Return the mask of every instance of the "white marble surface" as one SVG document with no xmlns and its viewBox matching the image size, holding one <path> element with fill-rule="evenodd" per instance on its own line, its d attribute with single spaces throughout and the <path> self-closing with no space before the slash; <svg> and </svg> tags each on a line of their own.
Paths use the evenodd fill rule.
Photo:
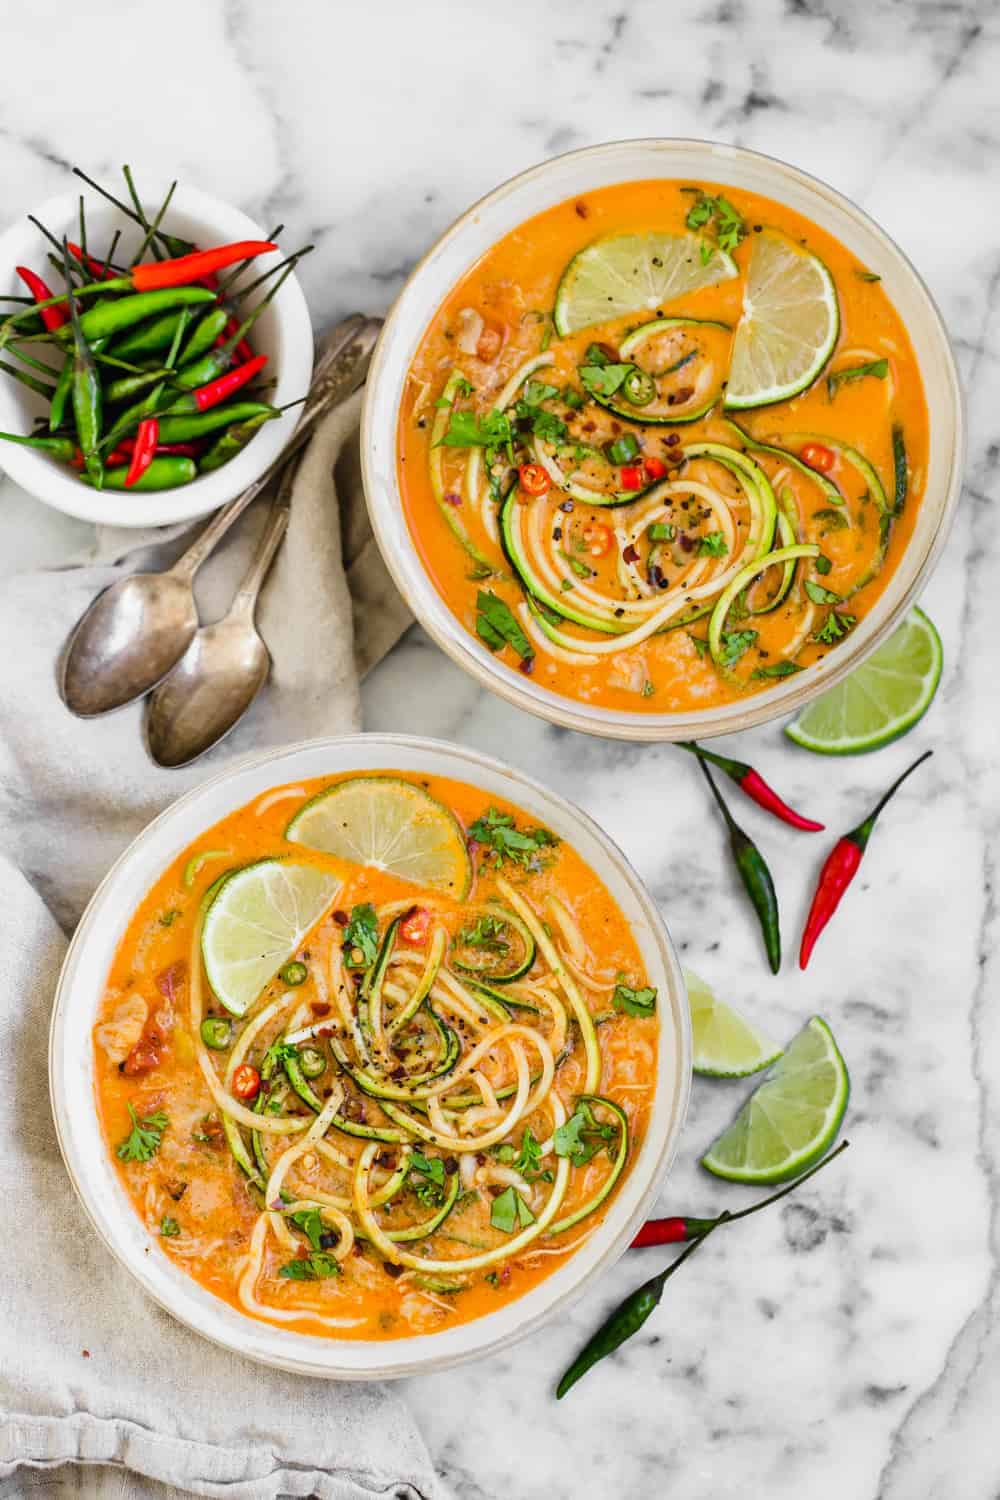
<svg viewBox="0 0 1000 1500">
<path fill-rule="evenodd" d="M 620 9 L 583 0 L 339 4 L 177 0 L 169 7 L 96 0 L 82 7 L 39 0 L 6 16 L 0 147 L 5 219 L 64 188 L 70 160 L 106 177 L 125 159 L 157 175 L 173 172 L 319 244 L 302 276 L 318 324 L 354 308 L 384 310 L 413 261 L 456 213 L 502 178 L 562 149 L 621 136 L 687 134 L 736 141 L 792 160 L 856 198 L 903 244 L 931 285 L 953 333 L 969 394 L 971 437 L 966 495 L 946 555 L 923 600 L 945 637 L 947 671 L 934 710 L 907 742 L 870 758 L 826 765 L 784 744 L 778 726 L 748 736 L 738 750 L 835 830 L 851 824 L 912 753 L 933 744 L 937 755 L 876 836 L 859 883 L 805 978 L 792 968 L 771 979 L 691 763 L 671 749 L 633 749 L 555 731 L 488 697 L 414 632 L 365 687 L 367 728 L 408 728 L 499 751 L 582 802 L 624 846 L 658 897 L 685 958 L 782 1038 L 819 1010 L 832 1022 L 853 1072 L 849 1157 L 784 1210 L 719 1235 L 681 1275 L 640 1337 L 556 1406 L 552 1380 L 603 1313 L 661 1262 L 657 1251 L 627 1258 L 565 1323 L 493 1361 L 411 1384 L 408 1393 L 437 1461 L 461 1500 L 568 1500 L 575 1496 L 859 1500 L 994 1500 L 1000 1490 L 997 1216 L 1000 1205 L 996 870 L 999 730 L 996 690 L 997 455 L 1000 450 L 1000 223 L 998 217 L 1000 18 L 991 0 L 717 0 L 620 0 Z M 700 1173 L 695 1160 L 745 1090 L 697 1080 L 688 1131 L 663 1205 L 700 1214 L 744 1198 Z M 0 571 L 59 561 L 86 539 L 86 529 L 49 512 L 5 483 L 0 494 Z M 774 863 L 789 948 L 826 843 L 786 832 L 740 806 Z"/>
</svg>

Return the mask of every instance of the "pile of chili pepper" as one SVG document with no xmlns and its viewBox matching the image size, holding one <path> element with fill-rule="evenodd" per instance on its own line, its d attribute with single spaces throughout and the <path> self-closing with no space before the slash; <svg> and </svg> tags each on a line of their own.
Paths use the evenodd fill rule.
<svg viewBox="0 0 1000 1500">
<path fill-rule="evenodd" d="M 158 491 L 181 486 L 221 466 L 246 447 L 261 426 L 282 411 L 265 399 L 267 387 L 260 382 L 269 359 L 254 352 L 248 337 L 260 316 L 310 246 L 304 247 L 246 285 L 241 282 L 257 256 L 276 250 L 280 225 L 268 240 L 248 240 L 201 249 L 161 228 L 176 182 L 151 220 L 137 193 L 130 168 L 123 168 L 130 204 L 77 173 L 119 209 L 139 238 L 129 259 L 115 259 L 123 231 L 119 230 L 103 256 L 88 249 L 84 198 L 79 199 L 79 242 L 57 238 L 35 218 L 31 219 L 54 249 L 47 257 L 62 281 L 55 286 L 35 269 L 18 265 L 17 273 L 30 296 L 1 299 L 23 305 L 0 319 L 0 369 L 49 402 L 49 411 L 28 434 L 0 433 L 0 439 L 39 449 L 76 470 L 82 482 L 101 489 Z M 273 277 L 271 288 L 247 311 L 245 299 Z"/>
<path fill-rule="evenodd" d="M 825 825 L 802 816 L 788 805 L 752 766 L 706 750 L 693 742 L 678 742 L 679 747 L 696 756 L 727 827 L 733 860 L 759 921 L 770 968 L 777 974 L 782 960 L 778 904 L 773 879 L 763 854 L 746 832 L 736 823 L 709 770 L 709 763 L 720 769 L 756 803 L 784 823 L 802 831 L 821 832 Z M 859 866 L 878 815 L 908 776 L 933 753 L 927 750 L 889 788 L 866 819 L 839 840 L 824 864 L 802 936 L 799 959 L 800 968 L 805 969 L 816 941 L 834 913 Z"/>
</svg>

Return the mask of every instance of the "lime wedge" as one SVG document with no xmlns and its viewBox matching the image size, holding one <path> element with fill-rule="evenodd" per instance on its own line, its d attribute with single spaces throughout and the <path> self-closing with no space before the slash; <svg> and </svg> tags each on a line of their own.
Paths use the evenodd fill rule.
<svg viewBox="0 0 1000 1500">
<path fill-rule="evenodd" d="M 735 333 L 725 403 L 727 409 L 747 409 L 786 399 L 802 391 L 814 381 L 831 354 L 839 332 L 839 312 L 834 281 L 822 261 L 777 233 L 765 231 L 754 235 L 744 294 L 743 312 Z"/>
<path fill-rule="evenodd" d="M 744 1183 L 776 1183 L 796 1177 L 823 1155 L 837 1135 L 848 1101 L 850 1084 L 847 1069 L 826 1021 L 813 1016 L 744 1105 L 733 1124 L 715 1141 L 701 1163 L 716 1176 Z"/>
<path fill-rule="evenodd" d="M 942 671 L 943 653 L 940 638 L 932 622 L 920 609 L 915 607 L 903 623 L 868 659 L 837 685 L 808 705 L 796 719 L 785 727 L 785 733 L 800 747 L 822 754 L 858 754 L 879 748 L 907 732 L 924 715 L 935 695 Z"/>
<path fill-rule="evenodd" d="M 650 233 L 623 235 L 596 241 L 579 252 L 568 264 L 558 286 L 553 316 L 556 332 L 564 337 L 586 327 L 633 313 L 661 308 L 680 297 L 738 275 L 738 267 L 728 255 L 695 235 Z"/>
<path fill-rule="evenodd" d="M 335 900 L 342 883 L 338 877 L 316 867 L 274 859 L 263 859 L 220 877 L 204 919 L 201 942 L 206 973 L 214 994 L 233 1015 L 242 1016 L 277 972 L 295 955 L 309 932 Z"/>
<path fill-rule="evenodd" d="M 337 784 L 308 801 L 292 819 L 286 830 L 287 840 L 439 890 L 459 900 L 465 899 L 471 886 L 472 870 L 463 830 L 451 811 L 421 788 L 395 777 L 358 777 Z"/>
<path fill-rule="evenodd" d="M 684 973 L 692 1020 L 694 1050 L 693 1067 L 696 1073 L 717 1077 L 742 1077 L 759 1071 L 775 1062 L 782 1054 L 781 1047 L 764 1034 L 757 1031 L 734 1009 L 716 997 L 707 984 L 692 971 L 685 969 Z"/>
</svg>

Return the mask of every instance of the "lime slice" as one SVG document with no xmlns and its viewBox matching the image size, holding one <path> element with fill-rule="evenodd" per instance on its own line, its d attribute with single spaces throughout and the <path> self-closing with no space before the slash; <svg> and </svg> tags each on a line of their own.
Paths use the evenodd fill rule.
<svg viewBox="0 0 1000 1500">
<path fill-rule="evenodd" d="M 834 281 L 824 264 L 816 257 L 775 232 L 764 231 L 754 235 L 744 294 L 743 312 L 735 334 L 725 402 L 726 409 L 746 409 L 793 397 L 813 382 L 831 354 L 839 332 L 839 312 Z"/>
<path fill-rule="evenodd" d="M 701 1162 L 713 1174 L 736 1182 L 770 1184 L 797 1177 L 824 1154 L 837 1135 L 848 1101 L 850 1084 L 846 1066 L 826 1021 L 813 1016 L 744 1105 L 734 1122 L 714 1143 Z"/>
<path fill-rule="evenodd" d="M 650 233 L 618 236 L 597 241 L 580 251 L 568 264 L 558 286 L 553 317 L 556 330 L 562 337 L 587 327 L 633 313 L 661 308 L 680 297 L 738 275 L 738 267 L 728 255 L 695 235 Z"/>
<path fill-rule="evenodd" d="M 293 818 L 286 829 L 287 839 L 358 864 L 374 867 L 401 878 L 447 893 L 459 901 L 468 896 L 473 873 L 463 830 L 451 812 L 421 788 L 395 777 L 358 777 L 337 784 L 308 801 Z"/>
<path fill-rule="evenodd" d="M 775 1062 L 782 1054 L 782 1048 L 763 1033 L 756 1031 L 737 1011 L 716 997 L 707 984 L 692 971 L 685 969 L 684 973 L 692 1020 L 694 1051 L 693 1066 L 696 1073 L 717 1077 L 743 1077 L 759 1071 Z"/>
<path fill-rule="evenodd" d="M 241 1017 L 257 998 L 264 987 L 298 950 L 311 929 L 331 906 L 342 884 L 338 877 L 315 866 L 295 864 L 280 859 L 264 859 L 220 877 L 204 919 L 201 942 L 206 973 L 213 992 L 231 1013 Z"/>
<path fill-rule="evenodd" d="M 784 731 L 800 747 L 822 754 L 855 754 L 877 749 L 907 732 L 924 715 L 935 695 L 942 671 L 943 653 L 940 638 L 931 620 L 917 607 L 876 651 L 838 685 L 819 696 Z"/>
</svg>

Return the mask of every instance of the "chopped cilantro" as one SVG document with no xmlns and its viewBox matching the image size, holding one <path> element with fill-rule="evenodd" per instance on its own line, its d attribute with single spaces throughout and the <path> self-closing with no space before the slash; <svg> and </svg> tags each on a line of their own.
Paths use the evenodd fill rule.
<svg viewBox="0 0 1000 1500">
<path fill-rule="evenodd" d="M 719 531 L 714 531 L 705 534 L 699 538 L 697 551 L 699 556 L 709 556 L 718 557 L 726 555 L 728 550 L 723 533 Z"/>
<path fill-rule="evenodd" d="M 161 1237 L 170 1238 L 176 1237 L 180 1235 L 181 1231 L 178 1221 L 170 1216 L 165 1216 L 161 1221 L 160 1230 Z"/>
<path fill-rule="evenodd" d="M 657 992 L 652 986 L 634 989 L 623 983 L 619 982 L 615 987 L 612 998 L 612 1003 L 615 1009 L 629 1015 L 637 1017 L 650 1017 L 655 1013 Z"/>
<path fill-rule="evenodd" d="M 168 1116 L 161 1110 L 139 1120 L 130 1101 L 126 1106 L 132 1125 L 131 1133 L 116 1146 L 116 1154 L 119 1159 L 126 1162 L 147 1162 L 154 1156 L 160 1147 L 162 1136 L 169 1123 Z"/>
<path fill-rule="evenodd" d="M 373 963 L 377 955 L 378 943 L 377 920 L 374 906 L 369 902 L 352 907 L 349 924 L 343 930 L 343 945 L 348 967 L 359 968 L 367 968 Z"/>
<path fill-rule="evenodd" d="M 435 1208 L 444 1201 L 445 1181 L 445 1169 L 443 1160 L 438 1157 L 428 1158 L 415 1151 L 410 1158 L 408 1180 L 413 1191 L 424 1207 Z"/>
<path fill-rule="evenodd" d="M 758 632 L 751 630 L 723 633 L 722 638 L 721 665 L 728 668 L 735 665 L 758 638 Z"/>
<path fill-rule="evenodd" d="M 856 617 L 846 614 L 838 614 L 835 610 L 831 610 L 822 628 L 813 634 L 813 639 L 820 643 L 830 645 L 842 638 L 856 622 Z"/>
<path fill-rule="evenodd" d="M 535 655 L 533 646 L 515 616 L 506 603 L 491 591 L 479 590 L 477 597 L 476 632 L 492 652 L 497 652 L 509 644 L 522 661 L 530 661 Z"/>
<path fill-rule="evenodd" d="M 804 584 L 805 591 L 810 600 L 816 604 L 838 604 L 843 602 L 841 596 L 807 578 Z"/>
<path fill-rule="evenodd" d="M 557 1156 L 569 1158 L 574 1166 L 584 1166 L 600 1151 L 606 1147 L 610 1155 L 611 1144 L 617 1133 L 615 1126 L 603 1124 L 596 1119 L 590 1106 L 586 1101 L 580 1101 L 571 1117 L 554 1132 L 554 1148 Z"/>
<path fill-rule="evenodd" d="M 530 1208 L 512 1185 L 493 1200 L 491 1211 L 491 1225 L 507 1234 L 513 1234 L 517 1228 L 525 1228 L 534 1222 L 535 1216 Z"/>
<path fill-rule="evenodd" d="M 518 829 L 512 816 L 491 806 L 469 827 L 469 836 L 488 849 L 495 867 L 507 860 L 526 869 L 537 869 L 541 851 L 554 847 L 560 841 L 550 831 L 542 827 Z"/>
<path fill-rule="evenodd" d="M 751 675 L 751 679 L 778 679 L 786 677 L 803 670 L 801 664 L 788 660 L 783 660 L 772 664 L 755 668 Z"/>
<path fill-rule="evenodd" d="M 737 210 L 723 195 L 713 196 L 702 192 L 687 214 L 686 225 L 690 230 L 698 230 L 713 225 L 718 246 L 724 252 L 733 253 L 747 232 L 745 222 Z M 710 257 L 711 249 L 707 255 L 702 251 L 702 260 L 705 264 Z"/>
<path fill-rule="evenodd" d="M 278 1277 L 300 1281 L 326 1279 L 341 1273 L 341 1266 L 331 1254 L 320 1251 L 313 1251 L 307 1258 L 295 1259 L 282 1266 L 278 1272 Z"/>
<path fill-rule="evenodd" d="M 883 358 L 837 371 L 827 376 L 826 384 L 829 400 L 833 399 L 841 385 L 869 377 L 885 379 L 889 371 L 889 361 Z"/>
</svg>

